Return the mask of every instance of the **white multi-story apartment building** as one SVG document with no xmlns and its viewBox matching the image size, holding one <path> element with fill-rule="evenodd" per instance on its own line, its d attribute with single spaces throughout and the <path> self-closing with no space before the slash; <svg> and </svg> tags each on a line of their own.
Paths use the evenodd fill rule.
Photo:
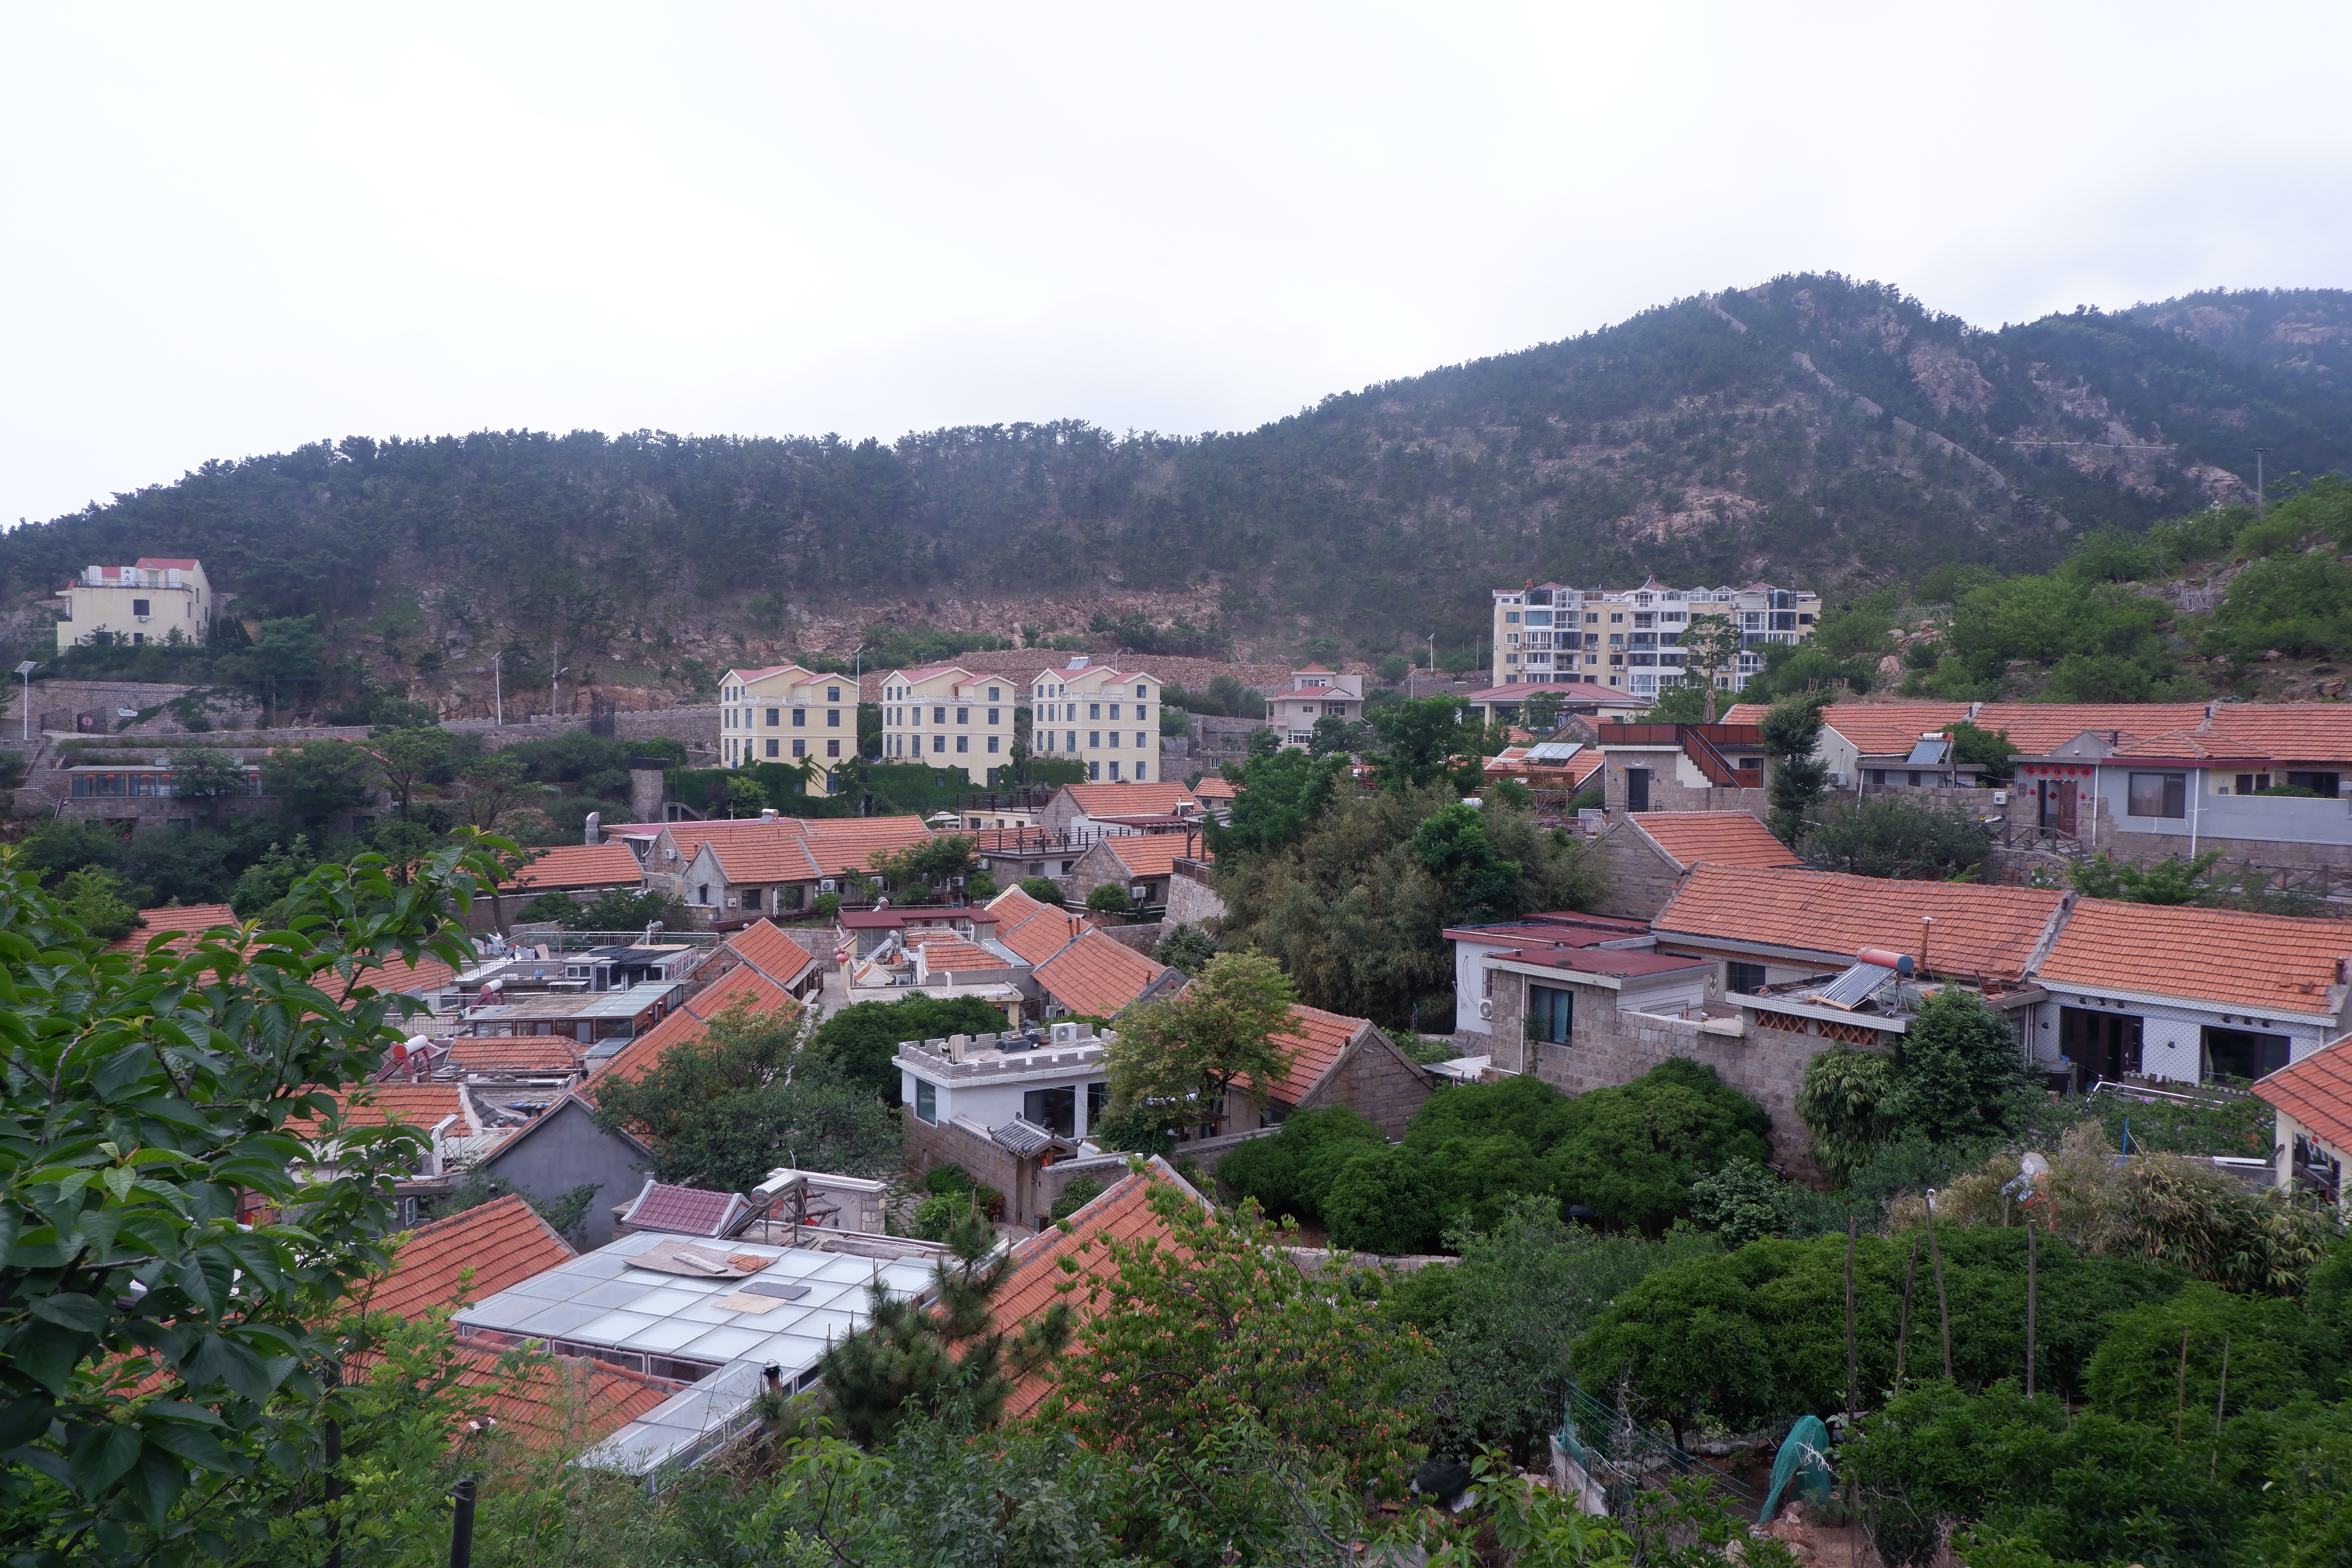
<svg viewBox="0 0 2352 1568">
<path fill-rule="evenodd" d="M 1717 687 L 1735 690 L 1763 668 L 1763 648 L 1769 644 L 1809 641 L 1820 618 L 1819 595 L 1758 583 L 1744 588 L 1671 588 L 1652 578 L 1636 589 L 1581 590 L 1551 584 L 1494 592 L 1494 685 L 1583 681 L 1647 696 L 1683 683 L 1684 657 L 1677 646 L 1696 618 L 1729 616 L 1742 633 L 1736 669 L 1717 674 Z"/>
<path fill-rule="evenodd" d="M 1158 715 L 1161 682 L 1151 675 L 1094 666 L 1087 656 L 1076 656 L 1063 668 L 1043 671 L 1030 683 L 1033 710 L 1033 752 L 1041 758 L 1079 762 L 1085 764 L 1087 782 L 1156 782 L 1153 770 L 1158 752 Z"/>
<path fill-rule="evenodd" d="M 816 672 L 790 664 L 754 669 L 730 669 L 722 681 L 722 761 L 731 767 L 766 761 L 812 763 L 824 775 L 817 787 L 831 791 L 833 770 L 856 756 L 856 686 L 849 677 Z"/>
<path fill-rule="evenodd" d="M 117 642 L 138 644 L 173 641 L 204 643 L 214 612 L 214 595 L 199 560 L 142 557 L 131 567 L 90 565 L 55 594 L 65 611 L 55 630 L 59 652 L 105 635 Z"/>
<path fill-rule="evenodd" d="M 892 670 L 885 677 L 882 690 L 882 762 L 960 770 L 967 784 L 986 785 L 992 770 L 1009 764 L 1018 685 L 1009 678 L 970 671 L 960 665 L 945 664 Z"/>
</svg>

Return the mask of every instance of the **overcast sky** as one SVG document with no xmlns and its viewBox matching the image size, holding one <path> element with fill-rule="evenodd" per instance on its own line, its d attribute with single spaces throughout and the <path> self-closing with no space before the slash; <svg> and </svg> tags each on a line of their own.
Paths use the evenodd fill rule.
<svg viewBox="0 0 2352 1568">
<path fill-rule="evenodd" d="M 2337 5 L 733 5 L 74 6 L 16 2 L 0 19 L 0 518 L 47 517 L 198 465 L 352 434 L 425 436 L 488 426 L 892 437 L 909 428 L 1066 417 L 1172 433 L 1252 426 L 1335 391 L 1580 332 L 1676 297 L 1814 268 L 1887 280 L 1981 325 L 2212 287 L 2352 285 L 2352 121 L 2336 95 L 2352 8 Z"/>
</svg>

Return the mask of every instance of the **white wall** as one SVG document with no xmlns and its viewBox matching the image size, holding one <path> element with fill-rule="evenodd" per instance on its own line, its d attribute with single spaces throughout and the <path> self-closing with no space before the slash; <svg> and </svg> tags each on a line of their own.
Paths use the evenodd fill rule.
<svg viewBox="0 0 2352 1568">
<path fill-rule="evenodd" d="M 2146 1003 L 2112 996 L 2113 1006 L 2096 1006 L 2097 994 L 2054 989 L 2053 998 L 2032 1008 L 2034 1036 L 2029 1048 L 2033 1058 L 2054 1065 L 2061 1053 L 2059 1022 L 2061 1006 L 2077 1006 L 2101 1012 L 2139 1017 L 2142 1021 L 2142 1070 L 2146 1075 L 2189 1082 L 2200 1081 L 2202 1029 L 2207 1026 L 2288 1037 L 2291 1062 L 2299 1061 L 2319 1049 L 2334 1032 L 2327 1023 L 2272 1016 L 2266 1021 L 2246 1022 L 2247 1016 L 2216 1005 Z"/>
</svg>

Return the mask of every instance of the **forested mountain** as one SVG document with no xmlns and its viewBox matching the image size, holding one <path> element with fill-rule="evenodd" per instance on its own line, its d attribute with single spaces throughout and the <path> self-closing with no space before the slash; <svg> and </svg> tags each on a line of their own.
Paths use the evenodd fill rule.
<svg viewBox="0 0 2352 1568">
<path fill-rule="evenodd" d="M 0 538 L 0 583 L 24 603 L 87 563 L 196 554 L 249 620 L 317 613 L 341 652 L 411 679 L 485 642 L 550 645 L 664 684 L 677 657 L 848 647 L 868 620 L 1009 631 L 1041 600 L 1082 604 L 1106 593 L 1214 607 L 1242 648 L 1289 649 L 1307 630 L 1336 635 L 1349 654 L 1381 654 L 1434 630 L 1465 645 L 1484 629 L 1486 589 L 1531 576 L 1591 584 L 1642 574 L 1718 583 L 1764 576 L 1840 591 L 1887 584 L 1944 561 L 2041 568 L 2090 527 L 2128 528 L 2251 492 L 2256 446 L 2273 477 L 2352 468 L 2351 295 L 2336 290 L 2224 293 L 1980 331 L 1883 286 L 1808 275 L 1663 306 L 1604 331 L 1346 394 L 1245 434 L 1120 437 L 1077 421 L 958 428 L 877 440 L 492 432 L 418 441 L 350 438 L 204 469 Z"/>
</svg>

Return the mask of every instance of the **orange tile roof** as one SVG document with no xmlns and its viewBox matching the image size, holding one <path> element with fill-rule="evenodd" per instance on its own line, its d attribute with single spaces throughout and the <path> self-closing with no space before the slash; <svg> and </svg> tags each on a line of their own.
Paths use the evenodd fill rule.
<svg viewBox="0 0 2352 1568">
<path fill-rule="evenodd" d="M 986 907 L 999 918 L 997 939 L 1033 967 L 1045 964 L 1087 929 L 1082 920 L 1035 900 L 1016 887 L 1000 895 Z"/>
<path fill-rule="evenodd" d="M 809 848 L 822 877 L 835 877 L 851 868 L 866 866 L 869 856 L 877 850 L 893 851 L 926 842 L 935 837 L 919 816 L 898 816 L 864 818 L 809 819 L 806 826 Z"/>
<path fill-rule="evenodd" d="M 1038 982 L 1052 997 L 1071 1012 L 1108 1018 L 1139 996 L 1166 968 L 1097 931 L 1089 928 L 1075 942 L 1034 971 Z"/>
<path fill-rule="evenodd" d="M 2154 994 L 2216 1003 L 2257 1013 L 2335 1014 L 2340 1006 L 2346 962 L 2352 954 L 2352 923 L 2177 906 L 2159 906 L 2087 899 L 2079 900 L 2037 975 L 2043 984 Z"/>
<path fill-rule="evenodd" d="M 918 940 L 913 943 L 923 951 L 926 972 L 933 973 L 1006 969 L 1010 966 L 1005 959 L 950 935 L 926 940 Z"/>
<path fill-rule="evenodd" d="M 1191 786 L 1194 795 L 1204 803 L 1213 800 L 1234 800 L 1238 793 L 1235 784 L 1214 773 L 1204 775 L 1198 784 Z"/>
<path fill-rule="evenodd" d="M 591 1070 L 598 1079 L 614 1074 L 629 1079 L 639 1078 L 673 1047 L 703 1037 L 710 1020 L 741 1002 L 754 1014 L 782 1013 L 790 1017 L 801 1012 L 801 1003 L 749 966 L 733 969 Z"/>
<path fill-rule="evenodd" d="M 516 889 L 562 889 L 640 883 L 643 870 L 626 844 L 609 842 L 597 845 L 569 845 L 549 848 L 516 874 L 509 886 Z"/>
<path fill-rule="evenodd" d="M 450 1065 L 467 1073 L 521 1073 L 577 1072 L 581 1066 L 581 1048 L 576 1042 L 551 1035 L 533 1037 L 461 1037 L 452 1041 L 447 1059 Z"/>
<path fill-rule="evenodd" d="M 1133 878 L 1168 877 L 1172 874 L 1174 861 L 1179 858 L 1194 858 L 1205 861 L 1213 858 L 1200 836 L 1175 832 L 1118 836 L 1100 841 Z"/>
<path fill-rule="evenodd" d="M 814 880 L 820 873 L 799 819 L 749 819 L 733 825 L 734 831 L 708 837 L 706 840 L 729 882 L 739 885 Z"/>
<path fill-rule="evenodd" d="M 140 910 L 142 926 L 110 944 L 115 950 L 141 951 L 155 936 L 177 932 L 170 947 L 177 950 L 187 937 L 216 926 L 239 926 L 239 918 L 228 904 L 220 903 L 160 907 Z"/>
<path fill-rule="evenodd" d="M 2217 750 L 2188 730 L 2173 730 L 2161 734 L 2140 736 L 2126 733 L 2110 755 L 2123 759 L 2210 760 L 2219 757 L 2233 757 L 2243 754 L 2238 752 Z"/>
<path fill-rule="evenodd" d="M 2261 754 L 2283 761 L 2352 763 L 2352 703 L 2308 702 L 2282 704 L 2218 704 L 2206 732 L 2215 751 L 2234 754 Z"/>
<path fill-rule="evenodd" d="M 1172 783 L 1122 783 L 1066 785 L 1066 792 L 1083 815 L 1092 818 L 1173 814 L 1179 805 L 1197 804 L 1197 798 L 1186 786 Z"/>
<path fill-rule="evenodd" d="M 1801 868 L 1804 863 L 1747 811 L 1668 812 L 1632 814 L 1628 818 L 1681 869 L 1701 862 L 1754 868 Z"/>
<path fill-rule="evenodd" d="M 318 984 L 339 1001 L 345 999 L 352 989 L 362 984 L 373 988 L 380 994 L 414 994 L 442 989 L 455 981 L 457 972 L 436 956 L 425 952 L 413 963 L 395 956 L 375 965 L 356 971 L 352 982 L 345 983 L 331 969 L 315 977 Z"/>
<path fill-rule="evenodd" d="M 1168 1238 L 1166 1224 L 1149 1206 L 1154 1183 L 1170 1182 L 1191 1193 L 1160 1159 L 1153 1158 L 1141 1174 L 1129 1172 L 1077 1210 L 1066 1223 L 1022 1239 L 1013 1249 L 1011 1274 L 991 1305 L 993 1327 L 1000 1332 L 1015 1329 L 1043 1316 L 1056 1301 L 1066 1301 L 1081 1325 L 1094 1314 L 1083 1285 L 1110 1279 L 1115 1269 L 1104 1239 L 1132 1243 L 1145 1237 Z M 1053 1379 L 1043 1374 L 1023 1379 L 1005 1402 L 1004 1414 L 1009 1419 L 1030 1415 L 1053 1390 Z"/>
<path fill-rule="evenodd" d="M 2277 1110 L 2283 1111 L 2340 1152 L 2352 1152 L 2352 1035 L 2346 1035 L 2303 1059 L 2265 1076 L 2252 1086 L 2252 1094 Z"/>
<path fill-rule="evenodd" d="M 1842 961 L 1859 948 L 1870 946 L 1918 954 L 1923 931 L 1922 916 L 1933 916 L 1927 966 L 1928 973 L 1963 979 L 2021 978 L 2061 905 L 2063 894 L 2037 889 L 1941 882 L 1901 881 L 1826 872 L 1769 870 L 1704 864 L 1693 868 L 1651 927 L 1663 939 L 1755 943 L 1823 954 L 1825 963 Z"/>
<path fill-rule="evenodd" d="M 1277 1045 L 1292 1053 L 1287 1073 L 1268 1089 L 1269 1097 L 1293 1106 L 1301 1105 L 1337 1064 L 1351 1041 L 1370 1025 L 1370 1020 L 1333 1014 L 1295 1004 L 1288 1009 L 1298 1033 L 1276 1037 Z M 1234 1080 L 1247 1092 L 1256 1087 L 1247 1074 Z"/>
<path fill-rule="evenodd" d="M 510 1194 L 410 1231 L 397 1240 L 394 1268 L 367 1288 L 352 1303 L 369 1311 L 387 1311 L 414 1321 L 431 1309 L 480 1300 L 572 1259 L 578 1255 L 519 1194 Z"/>
<path fill-rule="evenodd" d="M 459 1118 L 457 1132 L 472 1133 L 476 1120 L 462 1085 L 453 1082 L 369 1083 L 332 1092 L 343 1127 L 374 1127 L 397 1122 L 428 1131 L 451 1114 Z M 286 1128 L 303 1137 L 315 1136 L 320 1124 L 310 1117 L 289 1119 Z"/>
<path fill-rule="evenodd" d="M 529 1448 L 580 1448 L 598 1442 L 676 1395 L 677 1386 L 584 1358 L 553 1357 L 523 1372 L 501 1367 L 501 1352 L 458 1340 L 453 1347 L 458 1384 L 469 1404 L 477 1403 L 493 1418 L 496 1429 Z M 356 1375 L 368 1376 L 382 1359 L 377 1352 L 353 1353 L 346 1364 Z"/>
<path fill-rule="evenodd" d="M 722 945 L 772 981 L 785 986 L 796 982 L 817 961 L 816 956 L 772 922 L 763 919 L 730 937 Z"/>
<path fill-rule="evenodd" d="M 2195 730 L 2205 721 L 2206 709 L 2203 703 L 1983 703 L 1973 722 L 1987 731 L 2006 731 L 2011 743 L 2025 754 L 2043 754 L 2077 738 L 2086 731 L 2119 731 L 2127 735 L 2148 736 L 2180 730 Z"/>
<path fill-rule="evenodd" d="M 1941 731 L 1968 718 L 1970 703 L 1901 701 L 1885 703 L 1839 703 L 1822 710 L 1823 726 L 1834 731 L 1865 755 L 1907 754 L 1923 734 Z M 1754 719 L 1727 721 L 1735 722 L 1759 722 Z"/>
</svg>

